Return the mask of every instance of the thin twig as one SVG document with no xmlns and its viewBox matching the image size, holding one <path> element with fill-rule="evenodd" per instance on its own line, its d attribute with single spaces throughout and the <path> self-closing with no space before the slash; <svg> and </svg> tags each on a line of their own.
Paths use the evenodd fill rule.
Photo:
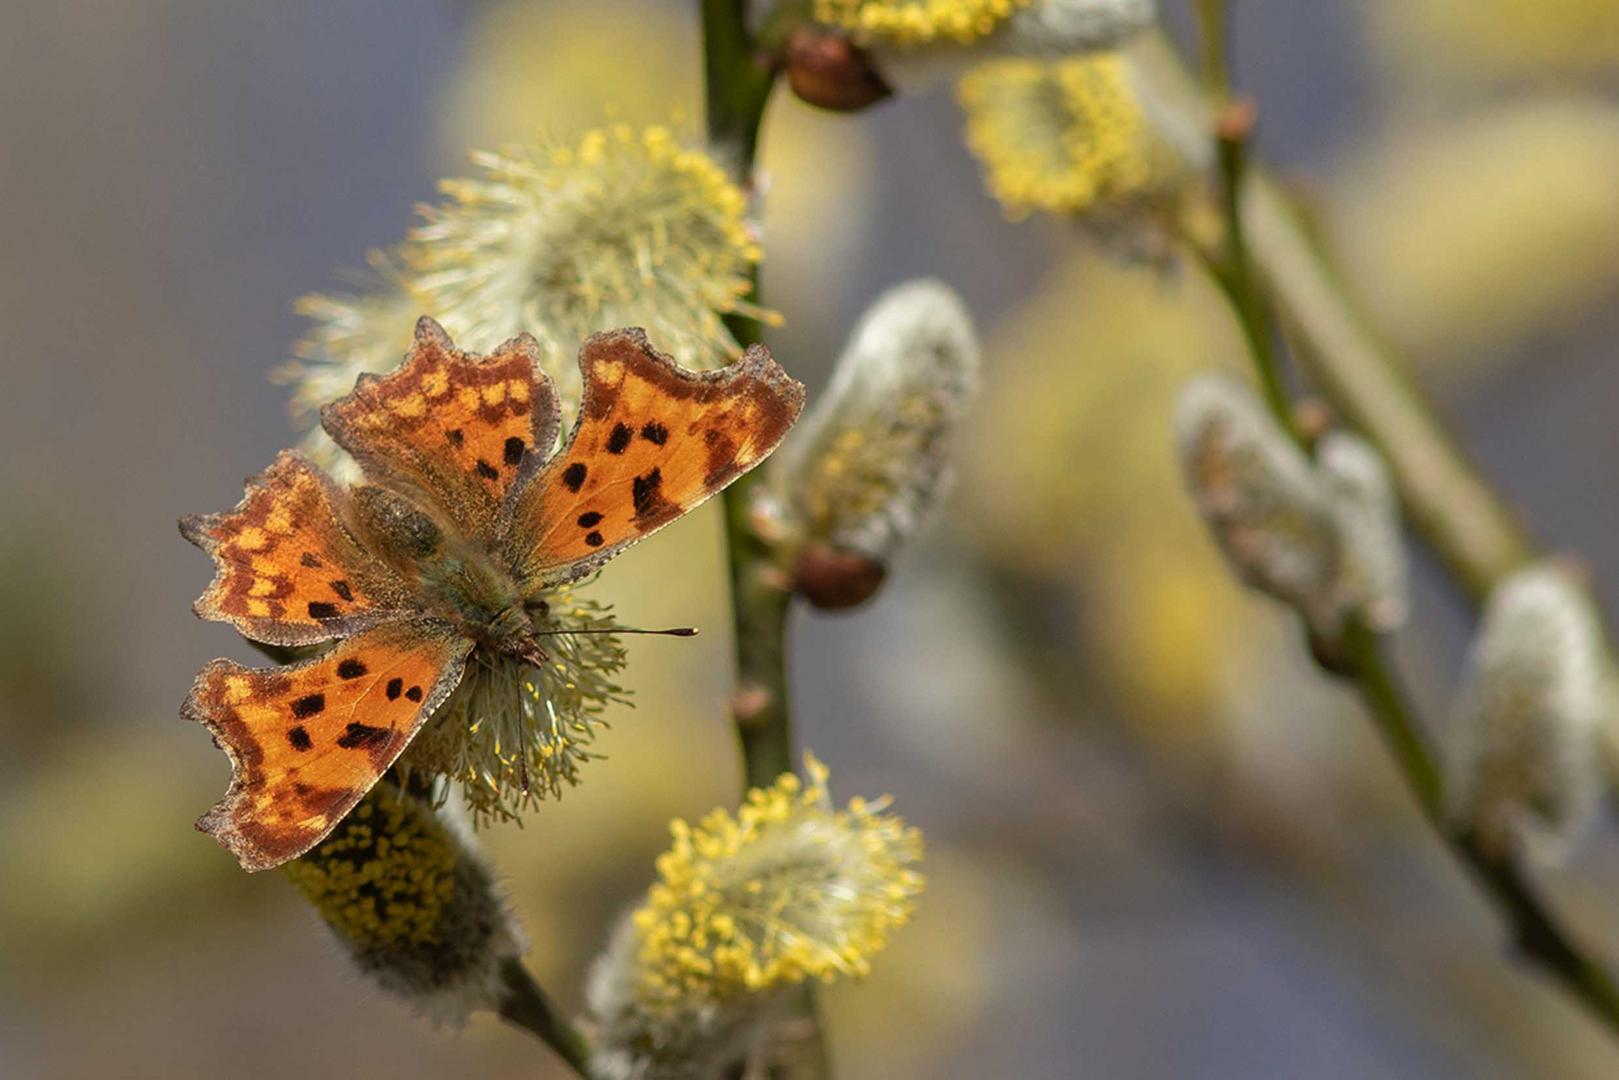
<svg viewBox="0 0 1619 1080">
<path fill-rule="evenodd" d="M 1219 165 L 1221 210 L 1225 226 L 1222 232 L 1222 250 L 1219 257 L 1204 260 L 1239 316 L 1238 320 L 1258 372 L 1267 403 L 1286 431 L 1297 440 L 1300 434 L 1290 405 L 1265 292 L 1250 253 L 1244 219 L 1244 202 L 1241 196 L 1246 180 L 1250 138 L 1254 132 L 1255 112 L 1250 103 L 1233 101 L 1223 105 L 1216 119 L 1217 160 Z"/>
<path fill-rule="evenodd" d="M 532 1033 L 548 1045 L 581 1077 L 589 1076 L 590 1049 L 588 1040 L 568 1019 L 565 1013 L 556 1007 L 521 961 L 514 958 L 504 962 L 500 970 L 503 992 L 498 1014 L 512 1025 Z"/>
</svg>

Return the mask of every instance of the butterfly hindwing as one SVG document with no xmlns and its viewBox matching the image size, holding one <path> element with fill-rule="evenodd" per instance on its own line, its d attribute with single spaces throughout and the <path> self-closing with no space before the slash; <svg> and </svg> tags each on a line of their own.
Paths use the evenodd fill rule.
<svg viewBox="0 0 1619 1080">
<path fill-rule="evenodd" d="M 775 448 L 800 413 L 805 394 L 760 345 L 749 348 L 742 359 L 719 372 L 691 373 L 651 347 L 640 329 L 593 334 L 580 352 L 585 387 L 578 420 L 567 445 L 509 499 L 503 544 L 508 563 L 527 592 L 580 578 L 629 545 L 686 513 L 753 467 Z"/>
<path fill-rule="evenodd" d="M 286 667 L 255 670 L 226 660 L 214 660 L 199 673 L 181 713 L 206 725 L 233 762 L 233 778 L 226 797 L 198 822 L 251 871 L 276 866 L 309 850 L 335 826 L 394 762 L 429 715 L 458 685 L 472 643 L 447 624 L 433 620 L 388 622 L 343 641 L 325 656 Z"/>
<path fill-rule="evenodd" d="M 548 378 L 537 368 L 538 346 L 526 335 L 515 338 L 485 357 L 458 351 L 438 323 L 425 317 L 418 322 L 414 343 L 401 366 L 385 376 L 362 376 L 351 393 L 322 409 L 322 424 L 333 439 L 358 461 L 370 480 L 422 492 L 469 540 L 487 537 L 508 490 L 553 448 L 560 421 L 556 397 Z"/>
<path fill-rule="evenodd" d="M 405 587 L 386 566 L 363 549 L 342 520 L 346 497 L 317 468 L 296 453 L 282 452 L 268 469 L 248 482 L 243 502 L 228 513 L 187 517 L 180 521 L 181 533 L 212 556 L 216 564 L 216 577 L 194 607 L 202 618 L 228 622 L 253 639 L 277 645 L 308 644 L 352 633 L 398 613 L 409 605 Z"/>
</svg>

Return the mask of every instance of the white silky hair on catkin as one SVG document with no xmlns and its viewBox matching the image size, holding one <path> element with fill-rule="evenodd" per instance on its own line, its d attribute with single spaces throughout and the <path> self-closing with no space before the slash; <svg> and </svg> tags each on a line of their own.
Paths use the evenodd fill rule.
<svg viewBox="0 0 1619 1080">
<path fill-rule="evenodd" d="M 1448 811 L 1454 820 L 1473 829 L 1484 844 L 1499 852 L 1514 844 L 1539 861 L 1555 863 L 1566 858 L 1595 811 L 1601 786 L 1597 738 L 1601 724 L 1613 721 L 1614 691 L 1598 616 L 1581 587 L 1563 567 L 1543 562 L 1519 571 L 1493 589 L 1473 648 L 1450 730 Z"/>
<path fill-rule="evenodd" d="M 945 41 L 912 47 L 873 44 L 868 50 L 881 76 L 899 94 L 921 93 L 936 84 L 959 77 L 975 65 L 996 57 L 1017 56 L 1055 58 L 1116 49 L 1152 23 L 1156 14 L 1156 0 L 1041 0 L 1014 13 L 984 39 L 965 45 Z"/>
<path fill-rule="evenodd" d="M 880 297 L 861 318 L 839 360 L 830 386 L 777 457 L 775 497 L 786 520 L 805 537 L 884 561 L 920 529 L 948 486 L 952 437 L 974 397 L 979 383 L 980 347 L 969 313 L 955 292 L 940 282 L 925 278 L 897 286 Z"/>
<path fill-rule="evenodd" d="M 1345 610 L 1357 611 L 1370 628 L 1384 633 L 1401 627 L 1408 615 L 1407 566 L 1397 498 L 1389 472 L 1381 455 L 1366 441 L 1350 433 L 1335 430 L 1324 437 L 1317 448 L 1317 467 L 1332 495 L 1344 552 L 1344 563 L 1339 585 L 1340 601 Z"/>
<path fill-rule="evenodd" d="M 1337 589 L 1343 560 L 1338 525 L 1328 488 L 1301 450 L 1282 431 L 1253 392 L 1232 377 L 1206 374 L 1191 381 L 1182 391 L 1173 415 L 1176 444 L 1187 488 L 1226 559 L 1242 582 L 1298 608 L 1315 627 L 1325 630 L 1334 626 L 1339 612 Z"/>
</svg>

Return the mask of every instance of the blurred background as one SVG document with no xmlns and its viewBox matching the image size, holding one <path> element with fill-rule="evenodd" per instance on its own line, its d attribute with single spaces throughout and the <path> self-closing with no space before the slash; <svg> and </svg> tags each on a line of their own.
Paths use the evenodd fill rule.
<svg viewBox="0 0 1619 1080">
<path fill-rule="evenodd" d="M 1512 965 L 1498 924 L 1423 825 L 1355 702 L 1314 673 L 1287 615 L 1230 585 L 1181 492 L 1169 448 L 1169 402 L 1187 374 L 1241 358 L 1226 311 L 1198 277 L 1119 267 L 1052 222 L 1007 223 L 981 189 L 949 87 L 853 118 L 824 116 L 780 95 L 767 122 L 764 296 L 788 320 L 770 344 L 817 391 L 860 309 L 883 288 L 919 274 L 940 276 L 966 296 L 987 343 L 987 373 L 947 510 L 869 610 L 796 619 L 791 644 L 802 739 L 830 764 L 835 795 L 888 793 L 928 838 L 928 893 L 870 979 L 826 994 L 835 1056 L 845 1077 L 1614 1076 L 1619 1045 L 1538 977 Z M 179 514 L 222 509 L 294 434 L 271 373 L 304 328 L 289 305 L 400 238 L 437 177 L 463 172 L 466 151 L 619 118 L 697 128 L 700 71 L 694 4 L 662 0 L 281 0 L 275 4 L 11 0 L 0 48 L 0 1075 L 12 1077 L 540 1076 L 551 1066 L 543 1047 L 492 1020 L 437 1031 L 360 980 L 285 879 L 248 875 L 190 823 L 225 790 L 227 761 L 176 709 L 197 667 L 214 655 L 255 658 L 228 630 L 190 616 L 210 567 L 174 530 Z M 1365 306 L 1548 544 L 1589 558 L 1604 596 L 1617 596 L 1614 402 L 1619 401 L 1619 23 L 1610 0 L 1245 0 L 1237 5 L 1240 83 L 1261 102 L 1261 148 L 1311 199 Z M 723 706 L 730 665 L 717 514 L 709 507 L 616 563 L 600 588 L 631 624 L 701 626 L 695 642 L 630 641 L 636 709 L 618 711 L 582 786 L 486 842 L 533 940 L 530 964 L 569 1007 L 610 919 L 646 887 L 669 820 L 738 799 L 737 761 Z M 1431 566 L 1420 565 L 1415 620 L 1398 638 L 1400 661 L 1428 715 L 1441 723 L 1471 624 Z M 1608 829 L 1547 882 L 1559 909 L 1608 958 L 1619 958 L 1619 850 Z M 1162 0 L 1173 28 L 1187 22 L 1184 0 Z"/>
</svg>

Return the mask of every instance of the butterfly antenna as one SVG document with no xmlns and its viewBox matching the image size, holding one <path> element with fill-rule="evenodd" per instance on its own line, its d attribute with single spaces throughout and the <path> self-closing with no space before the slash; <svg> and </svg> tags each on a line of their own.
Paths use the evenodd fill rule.
<svg viewBox="0 0 1619 1080">
<path fill-rule="evenodd" d="M 588 634 L 633 634 L 684 637 L 695 637 L 699 631 L 693 627 L 681 627 L 658 629 L 612 627 L 610 628 L 558 629 L 535 631 L 535 635 Z"/>
</svg>

